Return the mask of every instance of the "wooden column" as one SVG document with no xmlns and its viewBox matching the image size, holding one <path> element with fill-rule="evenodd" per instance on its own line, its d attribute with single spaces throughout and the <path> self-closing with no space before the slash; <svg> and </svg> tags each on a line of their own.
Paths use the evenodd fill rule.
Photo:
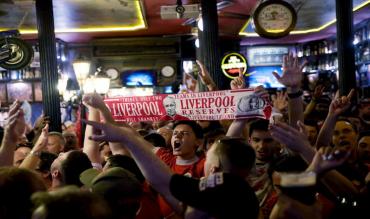
<svg viewBox="0 0 370 219">
<path fill-rule="evenodd" d="M 214 80 L 219 89 L 227 89 L 227 86 L 225 86 L 228 82 L 225 77 L 223 77 L 221 70 L 220 50 L 219 45 L 218 17 L 217 10 L 217 0 L 201 0 L 201 8 L 203 23 L 203 31 L 200 35 L 200 44 L 202 60 L 205 66 L 208 70 L 211 76 Z"/>
<path fill-rule="evenodd" d="M 356 87 L 355 66 L 354 49 L 353 42 L 354 38 L 353 33 L 353 11 L 352 13 L 353 5 L 353 0 L 336 0 L 336 7 L 337 29 L 337 41 L 338 59 L 339 81 L 339 91 L 341 95 L 347 95 L 351 89 Z"/>
<path fill-rule="evenodd" d="M 40 63 L 42 78 L 42 83 L 43 105 L 44 115 L 50 117 L 51 121 L 49 131 L 57 131 L 61 132 L 61 124 L 60 101 L 59 94 L 57 89 L 58 77 L 57 67 L 56 46 L 55 36 L 54 29 L 54 24 L 53 7 L 52 0 L 36 0 L 36 8 L 37 24 L 39 45 L 40 57 Z"/>
</svg>

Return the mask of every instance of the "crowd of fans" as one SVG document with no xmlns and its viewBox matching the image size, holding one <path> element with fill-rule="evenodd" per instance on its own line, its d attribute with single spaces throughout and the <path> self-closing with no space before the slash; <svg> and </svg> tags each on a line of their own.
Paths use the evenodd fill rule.
<svg viewBox="0 0 370 219">
<path fill-rule="evenodd" d="M 269 218 L 273 219 L 288 218 L 369 218 L 368 208 L 370 204 L 370 100 L 365 98 L 359 99 L 355 89 L 345 94 L 326 94 L 324 86 L 317 84 L 308 103 L 303 101 L 301 89 L 302 71 L 305 64 L 299 65 L 296 57 L 290 54 L 284 59 L 282 75 L 272 73 L 286 88 L 285 92 L 270 93 L 262 87 L 255 88 L 255 94 L 272 102 L 273 112 L 271 120 L 253 118 L 230 121 L 169 121 L 130 123 L 114 121 L 100 94 L 85 94 L 82 101 L 88 109 L 84 141 L 79 141 L 75 129 L 71 125 L 61 133 L 48 131 L 50 123 L 60 118 L 40 118 L 31 129 L 27 129 L 20 100 L 11 105 L 7 122 L 2 131 L 2 141 L 0 149 L 0 219 L 56 219 L 60 218 L 99 219 L 141 219 L 214 218 L 218 219 L 251 218 Z M 216 86 L 203 66 L 200 78 L 209 90 L 215 90 Z M 230 83 L 232 90 L 246 88 L 242 74 Z"/>
</svg>

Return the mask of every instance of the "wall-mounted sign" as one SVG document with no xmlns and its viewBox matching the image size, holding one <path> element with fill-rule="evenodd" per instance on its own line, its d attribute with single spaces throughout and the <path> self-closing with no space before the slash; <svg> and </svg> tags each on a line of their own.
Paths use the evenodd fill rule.
<svg viewBox="0 0 370 219">
<path fill-rule="evenodd" d="M 221 68 L 225 76 L 232 79 L 239 76 L 239 71 L 242 71 L 243 74 L 245 74 L 247 70 L 247 63 L 246 59 L 242 54 L 236 53 L 230 53 L 223 57 L 221 64 Z"/>
</svg>

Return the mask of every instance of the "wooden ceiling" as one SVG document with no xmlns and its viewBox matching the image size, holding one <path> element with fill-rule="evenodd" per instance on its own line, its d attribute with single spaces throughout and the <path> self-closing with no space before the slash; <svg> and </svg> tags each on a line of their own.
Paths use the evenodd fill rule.
<svg viewBox="0 0 370 219">
<path fill-rule="evenodd" d="M 162 20 L 160 14 L 160 7 L 164 5 L 176 5 L 176 0 L 53 0 L 54 8 L 54 20 L 57 37 L 68 42 L 87 42 L 95 38 L 146 36 L 177 35 L 185 35 L 191 33 L 191 27 L 183 25 L 186 19 L 180 19 Z M 219 10 L 219 28 L 221 36 L 240 37 L 245 41 L 258 42 L 259 38 L 242 36 L 243 34 L 252 33 L 253 29 L 246 25 L 249 15 L 252 14 L 254 7 L 261 1 L 257 0 L 222 0 L 232 2 L 231 6 Z M 34 0 L 0 0 L 0 29 L 12 29 L 17 28 L 22 30 L 23 35 L 27 38 L 36 38 L 36 17 Z M 301 30 L 315 28 L 323 25 L 335 18 L 335 0 L 285 0 L 292 4 L 298 10 L 298 20 L 297 29 Z M 334 31 L 330 27 L 322 30 L 318 33 L 314 33 L 289 37 L 280 41 L 293 40 L 298 41 L 316 34 L 324 36 Z M 356 15 L 358 17 L 356 21 L 370 17 L 370 13 L 362 13 L 362 15 Z M 199 2 L 199 0 L 182 0 L 183 4 L 190 4 Z M 370 1 L 360 0 L 353 0 L 355 6 L 365 3 Z M 369 11 L 369 3 L 356 13 L 359 14 L 363 11 Z"/>
</svg>

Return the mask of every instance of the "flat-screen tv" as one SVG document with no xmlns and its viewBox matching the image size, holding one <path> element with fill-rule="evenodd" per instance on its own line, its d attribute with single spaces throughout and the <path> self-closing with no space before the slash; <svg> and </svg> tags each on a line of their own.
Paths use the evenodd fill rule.
<svg viewBox="0 0 370 219">
<path fill-rule="evenodd" d="M 282 67 L 280 66 L 256 66 L 254 67 L 249 67 L 247 70 L 249 76 L 246 77 L 246 80 L 250 88 L 251 87 L 256 87 L 260 85 L 262 85 L 266 88 L 283 88 L 284 86 L 277 81 L 277 80 L 271 72 L 276 71 L 280 76 L 282 73 Z"/>
<path fill-rule="evenodd" d="M 130 71 L 126 71 L 121 74 L 121 77 L 123 86 L 152 86 L 156 85 L 156 71 L 154 70 L 132 70 Z"/>
</svg>

